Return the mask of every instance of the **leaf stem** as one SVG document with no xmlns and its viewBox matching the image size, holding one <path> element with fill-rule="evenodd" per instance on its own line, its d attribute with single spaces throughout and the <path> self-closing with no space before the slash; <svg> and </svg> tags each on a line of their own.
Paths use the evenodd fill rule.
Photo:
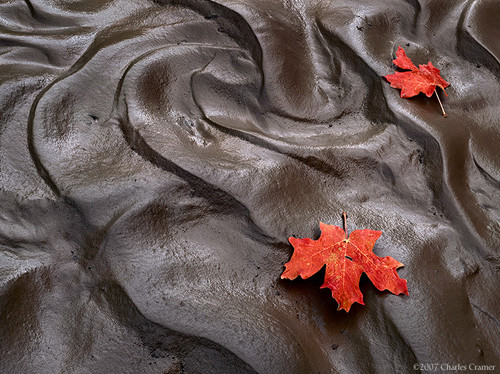
<svg viewBox="0 0 500 374">
<path fill-rule="evenodd" d="M 440 105 L 441 109 L 443 113 L 443 117 L 447 117 L 447 116 L 446 112 L 445 112 L 442 104 L 438 94 L 437 89 L 435 89 L 434 92 L 437 98 Z"/>
<path fill-rule="evenodd" d="M 345 235 L 345 239 L 347 240 L 347 228 L 346 224 L 347 216 L 345 211 L 343 211 L 342 214 L 343 218 L 343 222 Z"/>
</svg>

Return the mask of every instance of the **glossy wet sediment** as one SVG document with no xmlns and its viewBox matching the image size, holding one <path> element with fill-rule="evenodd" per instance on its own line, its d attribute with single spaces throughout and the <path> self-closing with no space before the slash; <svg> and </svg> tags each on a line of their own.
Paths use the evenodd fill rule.
<svg viewBox="0 0 500 374">
<path fill-rule="evenodd" d="M 500 7 L 497 1 L 305 1 L 266 0 L 202 1 L 0 1 L 0 373 L 415 373 L 436 363 L 442 372 L 461 364 L 471 371 L 494 372 L 500 368 L 500 206 L 500 76 Z M 406 265 L 398 274 L 408 280 L 409 297 L 377 291 L 365 277 L 361 282 L 365 306 L 355 305 L 347 315 L 321 286 L 322 273 L 308 280 L 282 281 L 280 275 L 293 250 L 287 237 L 319 237 L 318 221 L 341 226 L 341 211 L 348 211 L 348 230 L 367 228 L 384 231 L 374 248 L 377 255 L 393 257 Z M 417 65 L 432 61 L 451 85 L 441 97 L 449 118 L 443 118 L 436 97 L 404 99 L 381 77 L 394 71 L 391 61 L 400 44 Z"/>
</svg>

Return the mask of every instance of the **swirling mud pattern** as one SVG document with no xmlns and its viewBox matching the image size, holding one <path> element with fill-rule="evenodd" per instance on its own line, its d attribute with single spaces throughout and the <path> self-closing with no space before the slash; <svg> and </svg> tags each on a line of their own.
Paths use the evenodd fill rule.
<svg viewBox="0 0 500 374">
<path fill-rule="evenodd" d="M 46 0 L 0 1 L 0 373 L 414 373 L 430 364 L 478 367 L 490 372 L 500 369 L 500 151 L 500 23 L 499 1 L 379 0 L 374 1 L 272 0 L 107 0 Z M 398 274 L 408 281 L 409 297 L 377 291 L 365 277 L 360 280 L 366 306 L 355 304 L 349 313 L 339 311 L 328 290 L 320 290 L 322 273 L 307 280 L 280 281 L 283 265 L 293 253 L 288 236 L 318 238 L 318 222 L 341 225 L 341 211 L 348 211 L 348 229 L 365 228 L 384 231 L 373 250 L 380 256 L 391 256 L 405 264 Z M 449 117 L 443 118 L 436 97 L 404 99 L 381 77 L 395 70 L 391 60 L 400 45 L 417 65 L 431 61 L 451 84 L 442 100 Z"/>
</svg>

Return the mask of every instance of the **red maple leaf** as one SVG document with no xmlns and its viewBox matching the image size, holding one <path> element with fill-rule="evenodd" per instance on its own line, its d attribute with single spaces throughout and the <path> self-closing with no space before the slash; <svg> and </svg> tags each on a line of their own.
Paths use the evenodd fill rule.
<svg viewBox="0 0 500 374">
<path fill-rule="evenodd" d="M 301 239 L 290 237 L 289 240 L 294 248 L 294 252 L 290 261 L 285 264 L 286 269 L 281 276 L 282 279 L 288 279 L 292 280 L 299 276 L 306 279 L 318 272 L 326 264 L 325 280 L 321 288 L 331 288 L 332 296 L 338 303 L 338 310 L 343 309 L 348 313 L 354 301 L 364 305 L 363 296 L 359 288 L 360 277 L 364 271 L 374 285 L 381 291 L 386 289 L 397 295 L 402 293 L 408 295 L 407 282 L 398 276 L 396 269 L 404 265 L 391 257 L 379 257 L 373 253 L 373 247 L 377 239 L 381 236 L 382 232 L 367 229 L 353 231 L 347 238 L 347 233 L 341 227 L 320 223 L 321 234 L 318 240 L 307 238 Z M 344 211 L 344 228 L 346 223 L 346 216 Z"/>
<path fill-rule="evenodd" d="M 401 89 L 401 98 L 409 98 L 419 94 L 420 92 L 424 93 L 427 97 L 431 97 L 435 93 L 439 101 L 444 116 L 447 116 L 444 110 L 438 95 L 436 91 L 436 87 L 440 87 L 446 95 L 445 88 L 449 86 L 449 83 L 440 76 L 440 70 L 433 66 L 433 65 L 430 61 L 425 65 L 419 65 L 419 69 L 414 65 L 410 58 L 408 58 L 404 50 L 399 45 L 396 55 L 396 59 L 392 61 L 396 66 L 402 69 L 410 70 L 411 71 L 397 72 L 384 76 L 391 85 L 391 87 Z"/>
</svg>

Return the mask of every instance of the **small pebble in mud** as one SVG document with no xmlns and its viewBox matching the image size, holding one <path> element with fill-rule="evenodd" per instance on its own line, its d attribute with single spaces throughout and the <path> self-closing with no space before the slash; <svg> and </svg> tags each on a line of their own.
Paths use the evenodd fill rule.
<svg viewBox="0 0 500 374">
<path fill-rule="evenodd" d="M 480 346 L 478 345 L 476 345 L 477 352 L 478 352 L 480 356 L 484 356 L 484 352 Z"/>
</svg>

